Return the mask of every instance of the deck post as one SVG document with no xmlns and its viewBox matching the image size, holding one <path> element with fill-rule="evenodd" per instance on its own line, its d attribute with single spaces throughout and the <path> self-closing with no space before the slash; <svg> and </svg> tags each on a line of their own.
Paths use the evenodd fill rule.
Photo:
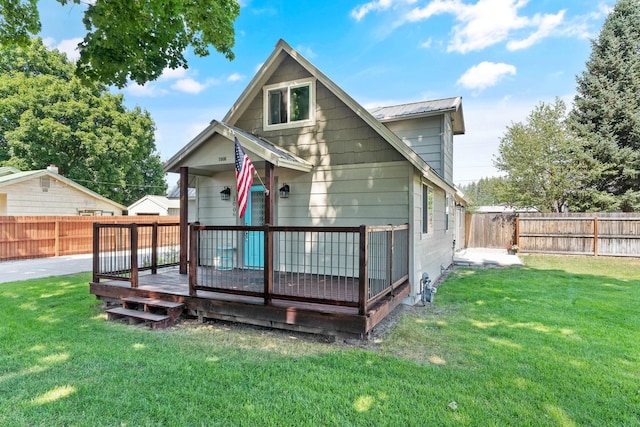
<svg viewBox="0 0 640 427">
<path fill-rule="evenodd" d="M 274 216 L 275 196 L 277 192 L 275 188 L 274 171 L 274 165 L 267 161 L 265 165 L 265 178 L 266 182 L 267 192 L 265 200 L 265 224 L 274 225 Z"/>
<path fill-rule="evenodd" d="M 197 294 L 196 290 L 197 280 L 198 251 L 197 247 L 199 239 L 198 232 L 196 228 L 199 225 L 195 224 L 192 224 L 189 229 L 190 233 L 189 254 L 189 296 L 196 296 Z"/>
<path fill-rule="evenodd" d="M 99 283 L 99 254 L 100 232 L 99 223 L 95 222 L 93 224 L 93 240 L 92 244 L 93 248 L 93 257 L 92 261 L 93 277 L 93 283 Z"/>
<path fill-rule="evenodd" d="M 132 288 L 138 288 L 138 225 L 134 223 L 130 227 L 130 255 L 131 273 L 130 280 Z"/>
<path fill-rule="evenodd" d="M 388 236 L 388 241 L 389 253 L 387 266 L 388 270 L 388 274 L 387 278 L 389 287 L 393 287 L 393 269 L 394 265 L 393 263 L 394 257 L 394 253 L 395 247 L 394 249 L 395 237 L 395 227 L 391 226 L 391 230 L 387 232 Z M 392 290 L 392 296 L 393 294 L 393 288 Z"/>
<path fill-rule="evenodd" d="M 364 224 L 359 227 L 359 297 L 358 299 L 359 315 L 366 315 L 367 301 L 368 268 L 368 235 L 367 228 Z"/>
<path fill-rule="evenodd" d="M 179 225 L 180 233 L 180 250 L 179 273 L 182 274 L 187 274 L 188 252 L 189 251 L 188 244 L 189 231 L 188 226 L 188 187 L 189 167 L 180 167 L 180 227 Z"/>
<path fill-rule="evenodd" d="M 272 231 L 269 224 L 265 224 L 264 229 L 264 300 L 264 305 L 271 305 L 271 297 L 273 289 L 273 261 L 272 263 L 273 256 Z"/>
<path fill-rule="evenodd" d="M 151 258 L 151 270 L 152 274 L 157 274 L 158 256 L 157 257 L 158 249 L 158 234 L 159 228 L 157 222 L 153 222 L 152 227 L 152 240 L 151 244 L 152 246 L 151 251 L 152 249 Z"/>
</svg>

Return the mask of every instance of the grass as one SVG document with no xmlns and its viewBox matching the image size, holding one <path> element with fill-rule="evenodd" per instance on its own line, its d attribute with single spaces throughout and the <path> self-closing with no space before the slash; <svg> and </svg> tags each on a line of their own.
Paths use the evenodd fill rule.
<svg viewBox="0 0 640 427">
<path fill-rule="evenodd" d="M 376 346 L 327 343 L 307 336 L 221 324 L 179 326 L 166 331 L 154 331 L 108 322 L 88 290 L 89 274 L 0 284 L 0 425 L 14 426 L 263 425 L 387 425 L 391 426 L 456 425 L 501 425 L 564 426 L 593 425 L 640 426 L 640 260 L 600 258 L 526 256 L 527 268 L 455 270 L 438 290 L 434 307 L 409 309 Z"/>
</svg>

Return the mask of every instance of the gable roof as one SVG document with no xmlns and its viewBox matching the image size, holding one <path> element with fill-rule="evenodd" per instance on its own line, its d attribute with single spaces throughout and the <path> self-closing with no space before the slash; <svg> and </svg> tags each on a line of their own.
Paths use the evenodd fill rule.
<svg viewBox="0 0 640 427">
<path fill-rule="evenodd" d="M 136 207 L 146 201 L 149 201 L 156 205 L 165 210 L 172 209 L 180 209 L 180 199 L 170 199 L 166 196 L 152 195 L 146 195 L 135 202 L 126 209 L 130 211 Z"/>
<path fill-rule="evenodd" d="M 126 207 L 95 192 L 63 176 L 45 169 L 44 170 L 22 171 L 12 168 L 17 171 L 3 176 L 0 176 L 0 188 L 18 183 L 23 181 L 46 176 L 62 182 L 66 185 L 97 199 L 115 206 L 120 210 L 125 210 Z"/>
<path fill-rule="evenodd" d="M 453 183 L 448 183 L 436 172 L 414 151 L 394 133 L 317 68 L 303 56 L 284 41 L 280 39 L 277 43 L 274 50 L 262 66 L 223 119 L 223 122 L 234 125 L 246 110 L 268 80 L 282 62 L 288 55 L 305 69 L 331 92 L 393 147 L 400 153 L 429 180 L 443 188 L 447 188 L 452 192 L 457 191 Z M 460 113 L 462 112 L 460 103 Z"/>
<path fill-rule="evenodd" d="M 268 161 L 277 167 L 283 167 L 301 171 L 308 172 L 314 167 L 311 163 L 275 145 L 264 139 L 249 133 L 241 129 L 224 122 L 214 120 L 205 129 L 165 163 L 164 168 L 165 172 L 179 172 L 180 161 L 195 153 L 199 146 L 216 133 L 221 135 L 232 141 L 237 138 L 245 151 L 249 151 Z"/>
<path fill-rule="evenodd" d="M 13 167 L 7 166 L 4 167 L 0 167 L 0 177 L 5 176 L 10 174 L 14 174 L 19 172 L 21 171 Z"/>
<path fill-rule="evenodd" d="M 465 128 L 464 119 L 462 111 L 462 97 L 454 97 L 444 99 L 424 101 L 383 107 L 378 107 L 368 111 L 376 118 L 383 123 L 387 122 L 433 116 L 447 112 L 452 112 L 452 119 L 453 133 L 456 135 L 465 133 Z"/>
</svg>

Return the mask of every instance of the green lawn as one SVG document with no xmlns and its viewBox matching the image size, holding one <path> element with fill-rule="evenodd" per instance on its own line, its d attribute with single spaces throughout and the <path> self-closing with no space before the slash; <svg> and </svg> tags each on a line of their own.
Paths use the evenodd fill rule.
<svg viewBox="0 0 640 427">
<path fill-rule="evenodd" d="M 578 257 L 525 256 L 526 268 L 455 270 L 438 290 L 434 307 L 410 309 L 376 346 L 329 343 L 304 336 L 253 328 L 216 324 L 202 326 L 189 322 L 165 331 L 154 331 L 108 322 L 88 290 L 89 274 L 0 284 L 0 426 L 44 426 L 235 425 L 412 426 L 439 425 L 640 426 L 640 260 Z"/>
</svg>

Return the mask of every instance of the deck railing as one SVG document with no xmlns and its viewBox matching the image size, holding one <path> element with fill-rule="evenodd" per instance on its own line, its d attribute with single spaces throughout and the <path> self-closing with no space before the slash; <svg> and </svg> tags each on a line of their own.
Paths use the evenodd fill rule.
<svg viewBox="0 0 640 427">
<path fill-rule="evenodd" d="M 93 230 L 93 281 L 98 283 L 101 278 L 105 279 L 129 281 L 132 287 L 138 287 L 138 274 L 142 271 L 148 271 L 155 274 L 159 268 L 174 266 L 179 264 L 180 249 L 179 244 L 179 223 L 121 224 L 110 224 L 94 223 Z"/>
<path fill-rule="evenodd" d="M 270 304 L 272 299 L 300 301 L 310 303 L 357 307 L 362 315 L 375 302 L 389 294 L 408 279 L 409 241 L 408 225 L 394 226 L 324 227 L 289 227 L 271 226 L 251 227 L 229 226 L 201 226 L 196 224 L 190 227 L 190 292 L 193 296 L 199 290 L 229 293 L 259 298 L 266 304 Z"/>
</svg>

